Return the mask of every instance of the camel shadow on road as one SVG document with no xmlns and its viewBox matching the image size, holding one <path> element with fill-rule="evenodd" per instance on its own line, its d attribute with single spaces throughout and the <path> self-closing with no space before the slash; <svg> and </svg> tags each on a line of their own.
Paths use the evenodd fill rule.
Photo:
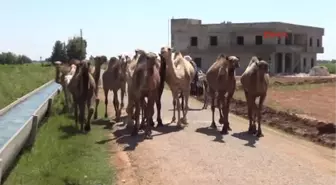
<svg viewBox="0 0 336 185">
<path fill-rule="evenodd" d="M 255 136 L 250 134 L 246 131 L 242 131 L 244 132 L 234 133 L 233 132 L 232 136 L 237 138 L 243 140 L 247 141 L 246 145 L 245 143 L 244 146 L 248 146 L 253 148 L 257 147 L 255 145 L 257 140 L 258 142 L 259 138 Z"/>
<path fill-rule="evenodd" d="M 226 143 L 225 142 L 223 139 L 223 135 L 216 129 L 215 129 L 208 127 L 201 127 L 203 128 L 198 128 L 195 130 L 196 132 L 204 134 L 210 136 L 215 136 L 214 140 L 213 141 L 222 143 Z"/>
<path fill-rule="evenodd" d="M 189 108 L 188 111 L 201 111 L 205 109 L 199 108 Z M 172 111 L 175 109 L 168 109 L 168 111 Z M 176 108 L 176 110 L 177 110 L 177 109 Z"/>
</svg>

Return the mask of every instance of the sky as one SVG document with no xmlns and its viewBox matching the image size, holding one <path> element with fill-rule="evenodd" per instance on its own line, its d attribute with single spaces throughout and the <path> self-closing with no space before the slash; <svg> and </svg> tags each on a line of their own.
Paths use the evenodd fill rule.
<svg viewBox="0 0 336 185">
<path fill-rule="evenodd" d="M 142 48 L 147 51 L 158 52 L 160 47 L 168 44 L 168 21 L 171 17 L 178 18 L 190 18 L 201 19 L 203 23 L 219 23 L 224 21 L 239 22 L 254 22 L 279 21 L 321 27 L 325 28 L 325 34 L 323 38 L 324 54 L 318 54 L 318 59 L 336 59 L 336 1 L 332 0 L 307 1 L 299 0 L 249 0 L 244 1 L 234 0 L 230 1 L 218 0 L 197 1 L 193 0 L 175 0 L 165 1 L 143 0 L 139 1 L 123 0 L 119 1 L 107 0 L 27 0 L 0 0 L 1 7 L 0 18 L 2 25 L 0 29 L 0 53 L 9 51 L 19 54 L 24 54 L 35 60 L 44 59 L 51 55 L 52 48 L 56 40 L 67 41 L 69 37 L 79 35 L 81 28 L 83 32 L 83 37 L 88 41 L 87 57 L 98 55 L 115 56 L 121 53 L 133 54 L 135 48 Z"/>
</svg>

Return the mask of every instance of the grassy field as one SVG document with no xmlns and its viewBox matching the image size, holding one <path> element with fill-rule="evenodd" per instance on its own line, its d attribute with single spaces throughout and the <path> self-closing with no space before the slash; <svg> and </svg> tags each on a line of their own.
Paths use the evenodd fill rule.
<svg viewBox="0 0 336 185">
<path fill-rule="evenodd" d="M 329 63 L 325 64 L 321 64 L 321 66 L 324 66 L 328 68 L 329 73 L 335 74 L 336 72 L 336 64 L 334 63 Z"/>
<path fill-rule="evenodd" d="M 47 82 L 54 78 L 54 74 L 55 74 L 53 66 L 48 67 L 44 67 L 39 64 L 26 64 L 24 65 L 0 65 L 0 80 L 1 78 L 0 87 L 0 109 L 4 108 L 7 105 L 26 94 Z"/>
<path fill-rule="evenodd" d="M 108 131 L 97 125 L 92 125 L 92 131 L 86 135 L 78 133 L 74 127 L 74 121 L 64 114 L 58 114 L 61 110 L 62 106 L 61 98 L 57 97 L 53 107 L 52 115 L 39 130 L 36 142 L 31 151 L 24 152 L 21 156 L 17 164 L 12 171 L 3 185 L 65 185 L 107 185 L 114 184 L 115 172 L 110 165 L 109 151 L 107 145 L 101 144 L 97 144 L 96 142 L 106 139 Z"/>
</svg>

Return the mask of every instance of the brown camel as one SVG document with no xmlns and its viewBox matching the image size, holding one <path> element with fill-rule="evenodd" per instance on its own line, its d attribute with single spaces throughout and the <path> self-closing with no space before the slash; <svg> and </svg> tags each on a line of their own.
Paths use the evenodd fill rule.
<svg viewBox="0 0 336 185">
<path fill-rule="evenodd" d="M 226 135 L 230 129 L 231 130 L 228 118 L 229 109 L 230 101 L 235 91 L 236 85 L 235 75 L 235 71 L 239 66 L 239 58 L 235 56 L 225 56 L 224 54 L 220 54 L 217 58 L 215 62 L 208 70 L 206 74 L 206 79 L 208 83 L 209 94 L 211 98 L 212 119 L 211 128 L 217 128 L 216 124 L 214 120 L 215 104 L 215 99 L 216 91 L 218 94 L 218 99 L 219 105 L 216 106 L 220 109 L 220 118 L 219 123 L 224 124 L 221 133 Z M 226 93 L 228 95 L 225 97 Z"/>
<path fill-rule="evenodd" d="M 157 110 L 157 125 L 158 127 L 163 126 L 161 115 L 161 97 L 163 92 L 166 73 L 166 65 L 164 61 L 160 60 L 158 58 L 160 66 L 159 71 L 160 76 L 159 95 L 158 94 L 159 100 L 155 102 Z M 135 54 L 133 58 L 129 63 L 128 61 L 127 74 L 127 85 L 128 93 L 131 93 L 132 89 L 131 86 L 132 82 L 132 78 L 136 65 L 139 61 L 139 64 L 145 60 L 139 60 L 141 56 L 145 56 L 146 52 L 140 49 L 135 49 Z M 128 96 L 128 109 L 127 107 L 128 112 L 127 112 L 129 120 L 131 119 L 132 115 L 134 115 L 134 102 L 131 98 L 131 96 Z M 141 110 L 142 112 L 142 119 L 141 123 L 144 123 L 146 120 L 145 113 L 145 109 L 146 103 L 142 102 Z M 151 117 L 151 121 L 150 119 L 149 122 L 152 126 L 154 126 L 154 122 Z M 133 116 L 133 120 L 134 119 L 136 118 Z"/>
<path fill-rule="evenodd" d="M 95 64 L 93 72 L 90 73 L 93 75 L 95 82 L 95 83 L 97 87 L 95 93 L 96 94 L 98 94 L 99 89 L 98 86 L 100 78 L 101 71 L 101 67 L 105 62 L 106 64 L 107 60 L 106 56 L 96 56 L 94 59 L 95 63 L 94 61 Z M 97 97 L 96 102 L 96 109 L 97 111 L 99 103 L 99 99 Z M 94 119 L 97 119 L 98 116 L 96 115 L 98 114 L 95 110 Z"/>
<path fill-rule="evenodd" d="M 104 93 L 105 95 L 105 117 L 107 117 L 108 94 L 109 90 L 113 90 L 113 103 L 115 110 L 116 117 L 116 121 L 119 121 L 121 115 L 121 111 L 124 106 L 124 97 L 126 82 L 126 73 L 125 69 L 127 64 L 124 62 L 115 57 L 111 57 L 109 61 L 108 67 L 106 71 L 104 72 L 102 76 Z M 119 107 L 118 92 L 118 90 L 120 90 L 121 102 Z"/>
<path fill-rule="evenodd" d="M 177 104 L 178 117 L 177 126 L 181 126 L 181 123 L 187 124 L 188 103 L 190 92 L 190 85 L 192 80 L 195 75 L 195 70 L 190 62 L 185 59 L 179 51 L 175 53 L 174 60 L 172 57 L 172 49 L 169 47 L 161 47 L 161 53 L 162 57 L 166 63 L 167 67 L 166 76 L 166 81 L 171 90 L 173 98 L 173 104 L 175 100 Z M 181 105 L 179 99 L 179 95 L 181 92 L 184 99 L 184 106 L 183 117 L 181 121 L 181 114 L 180 116 Z M 175 120 L 175 111 L 172 120 L 173 123 Z"/>
<path fill-rule="evenodd" d="M 154 103 L 157 103 L 159 101 L 160 85 L 160 70 L 159 72 L 160 64 L 157 55 L 153 53 L 146 53 L 143 51 L 138 50 L 137 52 L 138 56 L 136 56 L 138 60 L 135 67 L 133 75 L 132 74 L 131 90 L 128 95 L 132 101 L 128 109 L 133 109 L 132 105 L 135 106 L 135 125 L 133 130 L 132 135 L 137 135 L 139 130 L 139 121 L 140 109 L 143 108 L 147 122 L 145 129 L 145 138 L 152 138 L 151 132 L 153 123 L 151 123 L 154 112 Z M 127 110 L 128 113 L 132 113 L 132 110 Z M 145 104 L 145 98 L 147 98 L 147 102 Z"/>
<path fill-rule="evenodd" d="M 266 98 L 269 82 L 269 77 L 268 70 L 269 64 L 265 61 L 260 58 L 253 56 L 250 61 L 248 66 L 242 75 L 240 80 L 245 93 L 246 100 L 248 105 L 249 129 L 248 128 L 249 133 L 254 134 L 258 137 L 262 137 L 263 135 L 261 127 L 261 112 L 265 98 Z M 256 119 L 256 115 L 258 120 L 258 130 L 256 130 L 256 124 L 255 126 Z M 256 105 L 255 101 L 259 96 L 259 106 Z"/>
<path fill-rule="evenodd" d="M 85 61 L 72 60 L 74 64 L 75 64 L 77 68 L 74 76 L 68 85 L 74 101 L 74 110 L 76 127 L 78 127 L 78 120 L 81 125 L 81 131 L 91 131 L 91 118 L 95 110 L 94 110 L 93 106 L 93 102 L 97 101 L 97 94 L 95 94 L 96 90 L 96 84 L 90 72 L 90 63 Z M 85 110 L 87 106 L 88 112 L 87 118 L 85 123 Z M 79 109 L 79 116 L 78 113 L 78 107 Z"/>
</svg>

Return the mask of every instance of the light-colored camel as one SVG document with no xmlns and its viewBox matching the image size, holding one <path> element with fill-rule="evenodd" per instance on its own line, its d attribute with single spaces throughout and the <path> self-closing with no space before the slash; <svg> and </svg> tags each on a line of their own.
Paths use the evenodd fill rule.
<svg viewBox="0 0 336 185">
<path fill-rule="evenodd" d="M 78 120 L 81 125 L 81 131 L 91 131 L 91 118 L 94 112 L 98 110 L 93 108 L 93 102 L 97 102 L 97 98 L 96 89 L 97 87 L 93 77 L 90 71 L 90 63 L 85 61 L 73 60 L 72 59 L 72 63 L 76 65 L 76 71 L 68 86 L 69 90 L 73 96 L 74 104 L 74 110 L 76 127 L 78 127 Z M 85 120 L 85 110 L 87 106 L 88 112 L 86 123 Z M 78 108 L 79 110 L 79 116 L 78 113 Z"/>
<path fill-rule="evenodd" d="M 161 56 L 161 60 L 165 60 L 167 68 L 166 75 L 166 81 L 171 90 L 173 98 L 173 103 L 175 100 L 177 104 L 178 118 L 177 125 L 180 126 L 182 122 L 187 124 L 188 103 L 190 92 L 190 85 L 192 80 L 195 75 L 195 70 L 191 63 L 184 58 L 180 52 L 176 52 L 173 60 L 172 53 L 172 49 L 169 47 L 162 47 L 160 52 Z M 180 115 L 181 105 L 179 99 L 179 95 L 181 92 L 184 99 L 184 107 L 183 116 L 182 120 Z M 172 119 L 172 122 L 175 121 L 175 114 Z"/>
<path fill-rule="evenodd" d="M 269 83 L 269 77 L 268 70 L 269 64 L 265 61 L 260 58 L 253 56 L 250 61 L 248 66 L 242 75 L 240 80 L 245 93 L 245 95 L 248 107 L 249 127 L 248 131 L 252 134 L 256 134 L 257 137 L 262 137 L 263 135 L 261 127 L 261 113 L 264 101 L 266 97 Z M 259 106 L 257 106 L 255 102 L 259 96 Z M 258 131 L 255 124 L 256 121 L 256 116 L 258 120 Z"/>
<path fill-rule="evenodd" d="M 160 78 L 160 73 L 159 68 L 161 67 L 160 63 L 156 54 L 152 53 L 147 53 L 138 50 L 137 53 L 140 56 L 137 56 L 138 61 L 137 62 L 132 77 L 131 90 L 128 95 L 132 101 L 128 109 L 134 109 L 130 106 L 135 105 L 135 125 L 133 130 L 132 135 L 137 135 L 139 130 L 139 120 L 140 110 L 144 108 L 144 111 L 147 122 L 146 126 L 142 125 L 145 129 L 145 138 L 152 138 L 151 133 L 151 129 L 153 124 L 152 119 L 154 112 L 154 103 L 157 103 L 159 101 L 160 83 L 161 79 Z M 134 112 L 131 110 L 127 110 L 127 112 Z M 145 98 L 147 98 L 147 102 L 145 102 Z"/>
<path fill-rule="evenodd" d="M 235 71 L 239 66 L 239 58 L 235 56 L 225 56 L 224 54 L 220 54 L 217 58 L 215 62 L 208 70 L 206 74 L 206 79 L 208 83 L 209 94 L 211 97 L 212 120 L 211 127 L 213 128 L 217 128 L 216 124 L 214 120 L 215 104 L 215 99 L 216 91 L 218 94 L 218 102 L 221 102 L 217 106 L 220 110 L 220 118 L 219 122 L 224 124 L 221 133 L 226 135 L 230 129 L 228 118 L 229 109 L 230 101 L 235 91 L 236 85 L 235 75 Z M 225 97 L 226 93 L 228 95 Z"/>
<path fill-rule="evenodd" d="M 126 63 L 122 61 L 115 57 L 111 57 L 106 71 L 104 72 L 102 76 L 104 93 L 105 95 L 105 117 L 107 117 L 108 94 L 108 93 L 111 89 L 113 92 L 113 103 L 115 110 L 116 117 L 116 121 L 119 121 L 121 115 L 121 111 L 124 106 L 124 96 L 126 84 L 126 71 L 123 69 L 126 69 Z M 121 102 L 119 107 L 118 92 L 120 89 L 120 94 Z"/>
<path fill-rule="evenodd" d="M 54 64 L 56 69 L 56 73 L 55 82 L 60 84 L 62 87 L 63 92 L 64 94 L 65 102 L 63 110 L 66 112 L 70 111 L 71 109 L 71 95 L 69 91 L 68 86 L 76 71 L 76 66 L 75 64 L 71 64 L 63 63 L 60 61 L 55 61 Z"/>
</svg>

